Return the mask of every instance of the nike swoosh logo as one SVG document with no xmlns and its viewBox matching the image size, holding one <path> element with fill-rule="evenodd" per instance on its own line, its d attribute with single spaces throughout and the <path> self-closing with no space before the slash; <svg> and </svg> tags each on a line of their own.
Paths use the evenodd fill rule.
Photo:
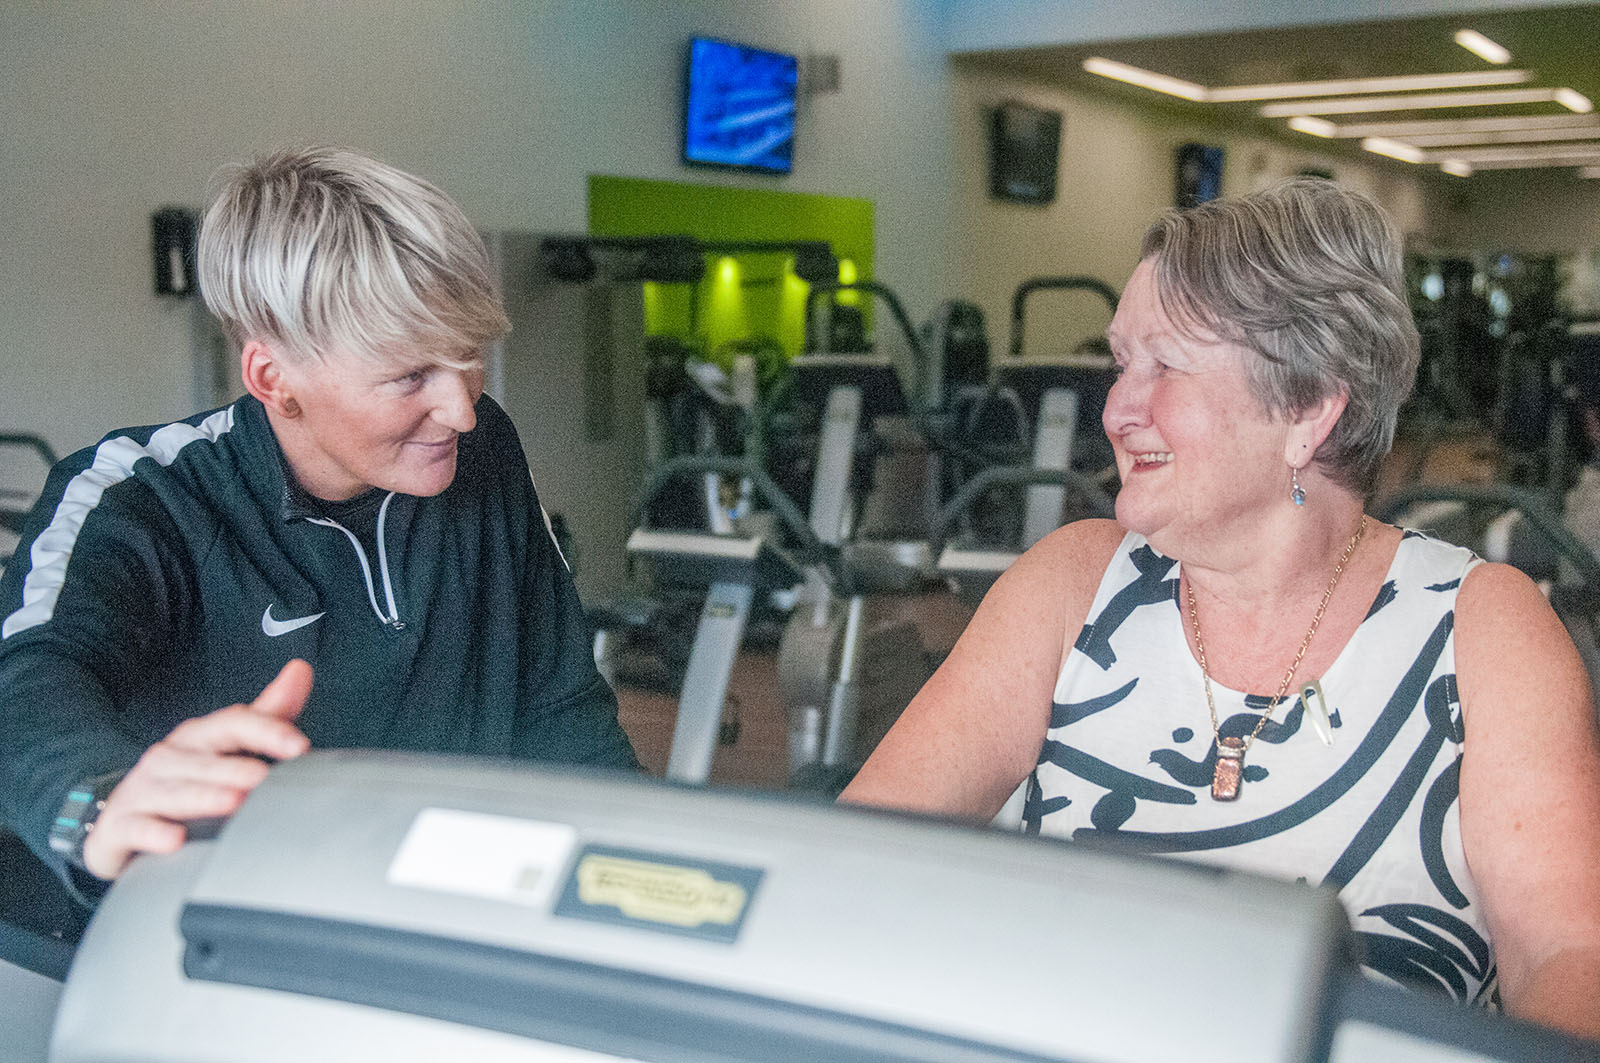
<svg viewBox="0 0 1600 1063">
<path fill-rule="evenodd" d="M 261 623 L 262 631 L 269 637 L 278 637 L 306 626 L 321 618 L 325 614 L 321 612 L 311 615 L 283 621 L 275 620 L 271 614 L 272 607 L 270 603 L 263 614 Z"/>
</svg>

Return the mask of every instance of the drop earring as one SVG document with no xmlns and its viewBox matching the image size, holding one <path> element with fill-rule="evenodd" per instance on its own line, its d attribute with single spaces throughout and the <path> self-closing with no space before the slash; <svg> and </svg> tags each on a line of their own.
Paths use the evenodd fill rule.
<svg viewBox="0 0 1600 1063">
<path fill-rule="evenodd" d="M 1291 476 L 1292 480 L 1291 497 L 1296 507 L 1305 505 L 1305 493 L 1298 480 L 1297 469 L 1291 466 Z"/>
</svg>

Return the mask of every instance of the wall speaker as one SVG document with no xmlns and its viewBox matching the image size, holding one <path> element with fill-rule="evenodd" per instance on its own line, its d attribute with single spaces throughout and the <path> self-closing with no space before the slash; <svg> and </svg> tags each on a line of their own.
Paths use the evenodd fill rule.
<svg viewBox="0 0 1600 1063">
<path fill-rule="evenodd" d="M 1053 202 L 1056 194 L 1062 119 L 1060 112 L 1008 101 L 996 107 L 991 114 L 990 135 L 990 192 L 994 198 L 1014 202 L 1041 204 Z"/>
<path fill-rule="evenodd" d="M 155 294 L 183 297 L 191 295 L 197 290 L 196 265 L 196 251 L 198 216 L 195 211 L 179 207 L 164 207 L 151 215 Z"/>
</svg>

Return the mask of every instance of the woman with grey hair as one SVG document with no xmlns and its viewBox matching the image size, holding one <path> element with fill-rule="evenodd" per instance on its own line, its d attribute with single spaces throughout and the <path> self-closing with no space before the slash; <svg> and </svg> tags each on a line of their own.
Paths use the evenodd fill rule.
<svg viewBox="0 0 1600 1063">
<path fill-rule="evenodd" d="M 231 814 L 275 762 L 315 746 L 450 751 L 634 768 L 613 695 L 594 668 L 586 623 L 510 419 L 483 391 L 484 348 L 510 329 L 483 244 L 458 207 L 428 182 L 352 151 L 315 148 L 273 154 L 229 174 L 204 219 L 198 248 L 202 293 L 238 347 L 245 396 L 229 406 L 170 424 L 116 431 L 57 465 L 0 585 L 0 816 L 86 901 L 140 853 L 177 849 L 194 821 Z"/>
<path fill-rule="evenodd" d="M 1102 416 L 1122 479 L 1115 520 L 1064 526 L 1026 554 L 995 584 L 950 655 L 846 791 L 843 799 L 988 820 L 1026 779 L 1025 828 L 1050 835 L 1121 840 L 1136 848 L 1338 887 L 1355 925 L 1368 972 L 1399 982 L 1432 984 L 1468 1001 L 1501 996 L 1512 1012 L 1595 1036 L 1600 1032 L 1600 748 L 1585 672 L 1565 632 L 1536 587 L 1520 572 L 1363 514 L 1418 362 L 1418 337 L 1404 296 L 1399 239 L 1379 207 L 1327 181 L 1295 180 L 1254 195 L 1167 214 L 1151 228 L 1108 335 L 1119 373 Z"/>
</svg>

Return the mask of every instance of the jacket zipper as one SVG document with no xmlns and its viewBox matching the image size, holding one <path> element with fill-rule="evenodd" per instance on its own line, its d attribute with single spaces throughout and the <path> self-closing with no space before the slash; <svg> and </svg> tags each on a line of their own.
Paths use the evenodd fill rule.
<svg viewBox="0 0 1600 1063">
<path fill-rule="evenodd" d="M 381 623 L 397 631 L 404 630 L 406 625 L 399 617 L 393 592 L 387 556 L 385 530 L 387 510 L 396 493 L 390 491 L 380 506 L 376 529 L 380 574 L 387 606 L 387 614 L 378 603 L 370 563 L 357 535 L 333 519 L 306 516 L 308 522 L 340 530 L 348 539 L 354 549 L 362 571 L 371 607 Z"/>
</svg>

